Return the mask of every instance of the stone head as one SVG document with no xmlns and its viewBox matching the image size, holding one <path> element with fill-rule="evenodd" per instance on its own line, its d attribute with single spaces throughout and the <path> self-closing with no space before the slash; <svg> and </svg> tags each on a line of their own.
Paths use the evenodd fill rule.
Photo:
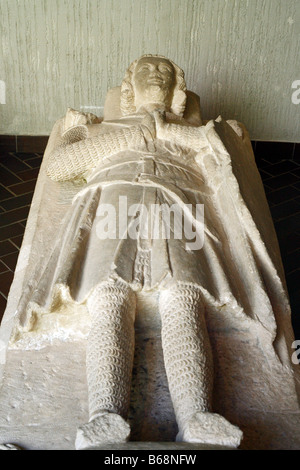
<svg viewBox="0 0 300 470">
<path fill-rule="evenodd" d="M 186 86 L 184 78 L 184 72 L 175 64 L 164 56 L 147 54 L 132 63 L 127 70 L 121 86 L 121 110 L 123 115 L 133 114 L 142 108 L 151 109 L 162 109 L 166 111 L 170 111 L 178 115 L 182 116 L 184 112 L 186 101 Z"/>
</svg>

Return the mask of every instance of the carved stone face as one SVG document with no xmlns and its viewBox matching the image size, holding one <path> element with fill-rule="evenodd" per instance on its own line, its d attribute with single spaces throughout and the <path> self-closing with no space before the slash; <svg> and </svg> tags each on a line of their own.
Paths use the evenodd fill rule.
<svg viewBox="0 0 300 470">
<path fill-rule="evenodd" d="M 155 57 L 144 57 L 139 60 L 136 66 L 133 77 L 133 82 L 135 97 L 135 106 L 138 111 L 141 107 L 153 109 L 157 108 L 162 109 L 167 109 L 170 107 L 172 100 L 174 88 L 176 83 L 175 72 L 173 65 L 166 59 Z"/>
</svg>

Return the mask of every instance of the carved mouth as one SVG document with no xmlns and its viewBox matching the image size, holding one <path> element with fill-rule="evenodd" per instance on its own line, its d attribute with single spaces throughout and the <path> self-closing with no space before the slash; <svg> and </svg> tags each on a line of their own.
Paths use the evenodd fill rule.
<svg viewBox="0 0 300 470">
<path fill-rule="evenodd" d="M 162 79 L 158 78 L 151 78 L 153 79 L 148 79 L 147 83 L 151 85 L 161 85 L 165 82 Z"/>
</svg>

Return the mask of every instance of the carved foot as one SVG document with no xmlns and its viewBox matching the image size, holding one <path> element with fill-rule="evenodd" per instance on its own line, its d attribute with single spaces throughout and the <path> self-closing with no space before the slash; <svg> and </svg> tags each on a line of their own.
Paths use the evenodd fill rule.
<svg viewBox="0 0 300 470">
<path fill-rule="evenodd" d="M 77 433 L 75 444 L 76 450 L 90 449 L 105 444 L 126 442 L 129 438 L 130 432 L 130 426 L 120 415 L 113 413 L 106 412 L 96 417 L 90 422 L 79 427 Z"/>
<path fill-rule="evenodd" d="M 182 431 L 177 434 L 176 441 L 180 441 L 194 443 L 199 443 L 223 446 L 235 448 L 239 446 L 243 435 L 242 431 L 237 426 L 233 425 L 223 417 L 215 413 L 203 412 L 196 412 L 184 426 Z"/>
</svg>

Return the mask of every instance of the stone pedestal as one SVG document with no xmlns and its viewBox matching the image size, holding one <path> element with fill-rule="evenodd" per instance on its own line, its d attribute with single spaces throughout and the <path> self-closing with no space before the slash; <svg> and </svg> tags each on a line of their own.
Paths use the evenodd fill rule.
<svg viewBox="0 0 300 470">
<path fill-rule="evenodd" d="M 291 363 L 293 336 L 279 250 L 262 184 L 256 167 L 249 137 L 243 126 L 219 118 L 201 127 L 207 144 L 197 156 L 197 170 L 201 171 L 201 187 L 203 197 L 211 211 L 207 213 L 209 236 L 214 240 L 204 261 L 212 285 L 206 288 L 202 285 L 207 326 L 213 354 L 214 380 L 213 410 L 241 429 L 244 434 L 240 449 L 300 449 L 300 411 L 298 398 L 299 368 Z M 86 343 L 90 325 L 90 319 L 84 306 L 67 298 L 48 311 L 43 310 L 48 293 L 48 286 L 53 287 L 57 265 L 53 256 L 53 247 L 65 216 L 79 190 L 78 182 L 59 183 L 48 178 L 46 172 L 49 156 L 62 140 L 65 120 L 59 120 L 54 127 L 43 161 L 12 286 L 0 331 L 1 406 L 0 419 L 0 444 L 15 444 L 24 449 L 41 450 L 74 450 L 77 427 L 88 422 L 88 397 L 86 371 Z M 135 348 L 130 409 L 128 418 L 131 428 L 131 441 L 121 446 L 110 446 L 109 449 L 189 449 L 195 446 L 174 442 L 178 431 L 164 367 L 161 339 L 161 323 L 158 311 L 158 290 L 153 289 L 152 294 L 138 294 L 137 305 Z M 26 309 L 34 294 L 38 294 L 40 308 L 30 316 Z M 91 125 L 90 135 L 96 137 L 107 129 L 106 125 Z M 225 276 L 224 265 L 234 262 L 229 276 Z M 15 340 L 10 344 L 10 338 L 17 329 Z"/>
<path fill-rule="evenodd" d="M 263 335 L 252 327 L 237 330 L 237 324 L 226 322 L 226 326 L 214 321 L 215 315 L 208 318 L 215 365 L 215 383 L 214 410 L 242 429 L 244 436 L 240 449 L 300 449 L 300 413 L 292 370 L 280 363 L 271 344 L 260 344 Z M 3 381 L 4 385 L 0 391 L 1 412 L 0 417 L 0 443 L 15 443 L 23 449 L 40 450 L 73 450 L 77 427 L 88 421 L 87 390 L 85 367 L 85 340 L 78 341 L 68 342 L 57 341 L 40 350 L 9 350 Z M 202 450 L 202 446 L 174 442 L 178 432 L 164 368 L 160 336 L 160 320 L 155 307 L 156 297 L 139 298 L 140 312 L 136 320 L 136 352 L 133 373 L 130 413 L 128 419 L 132 429 L 131 440 L 128 444 L 109 446 L 108 450 L 163 449 L 167 450 L 188 449 Z"/>
</svg>

